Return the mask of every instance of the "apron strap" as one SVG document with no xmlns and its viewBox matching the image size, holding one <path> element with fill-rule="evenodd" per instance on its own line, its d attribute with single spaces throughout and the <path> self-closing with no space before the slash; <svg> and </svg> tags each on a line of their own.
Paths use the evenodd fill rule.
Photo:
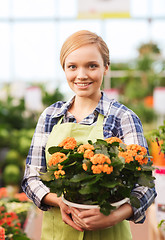
<svg viewBox="0 0 165 240">
<path fill-rule="evenodd" d="M 97 123 L 96 121 L 96 126 L 99 126 L 103 124 L 104 117 L 105 116 L 99 113 L 98 116 Z M 60 125 L 64 117 L 63 115 L 58 122 L 57 125 Z"/>
<path fill-rule="evenodd" d="M 57 125 L 60 125 L 64 117 L 65 116 L 62 116 L 57 123 Z"/>
<path fill-rule="evenodd" d="M 99 113 L 97 120 L 96 125 L 97 126 L 103 125 L 104 115 L 103 115 Z"/>
</svg>

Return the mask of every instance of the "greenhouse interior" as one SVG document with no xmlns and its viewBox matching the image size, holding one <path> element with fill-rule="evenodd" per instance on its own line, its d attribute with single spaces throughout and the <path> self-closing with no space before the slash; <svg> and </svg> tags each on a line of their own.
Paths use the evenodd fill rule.
<svg viewBox="0 0 165 240">
<path fill-rule="evenodd" d="M 123 240 L 165 240 L 165 91 L 165 0 L 159 0 L 15 0 L 0 0 L 0 168 L 0 239 L 9 240 L 44 240 L 48 239 L 61 240 L 95 239 L 102 240 L 108 239 Z M 50 120 L 52 116 L 62 116 L 62 111 L 70 109 L 70 111 L 63 113 L 62 123 L 72 122 L 72 124 L 95 127 L 99 124 L 88 123 L 103 114 L 107 120 L 103 124 L 102 131 L 109 138 L 121 138 L 112 143 L 102 139 L 93 144 L 92 139 L 87 140 L 90 147 L 80 151 L 80 143 L 71 149 L 57 143 L 62 140 L 56 140 L 53 148 L 49 151 L 49 155 L 59 153 L 65 155 L 66 159 L 46 166 L 46 139 L 57 124 L 56 120 Z M 61 195 L 68 192 L 72 185 L 78 187 L 70 190 L 78 195 L 78 189 L 84 198 L 88 194 L 87 202 L 92 202 L 94 196 L 99 194 L 99 182 L 102 188 L 112 193 L 124 187 L 123 198 L 127 197 L 128 201 L 117 208 L 110 209 L 108 215 L 104 211 L 109 203 L 103 198 L 106 194 L 99 197 L 95 204 L 101 206 L 98 214 L 104 219 L 107 225 L 94 225 L 90 228 L 85 222 L 91 217 L 82 217 L 89 210 L 94 218 L 94 209 L 86 210 L 83 215 L 82 210 L 74 210 L 61 200 Z M 65 41 L 73 34 L 82 30 L 95 34 L 104 40 L 109 51 L 110 64 L 108 63 L 97 66 L 94 61 L 87 68 L 87 61 L 75 54 L 83 56 L 90 53 L 104 61 L 102 51 L 95 42 L 90 48 L 97 50 L 94 55 L 92 50 L 86 51 L 90 44 L 80 45 L 69 52 L 65 59 L 75 59 L 67 69 L 67 65 L 61 66 L 61 50 Z M 128 147 L 127 138 L 122 135 L 122 131 L 137 133 L 137 139 L 143 138 L 147 142 L 143 144 L 139 139 L 139 145 L 147 148 L 143 165 L 136 165 L 141 150 L 137 150 L 137 158 L 133 154 L 130 167 L 124 157 Z M 71 78 L 77 74 L 80 67 L 85 73 L 92 77 L 97 68 L 104 69 L 107 73 L 102 75 L 102 81 L 99 88 L 99 94 L 104 98 L 102 102 L 99 97 L 96 106 L 92 96 L 97 93 L 86 75 L 84 78 L 87 84 L 77 80 L 76 87 L 72 85 Z M 57 226 L 49 232 L 54 220 L 49 218 L 50 226 L 46 228 L 44 217 L 55 208 L 64 212 L 65 207 L 70 212 L 65 214 L 69 220 L 64 219 L 64 213 L 60 214 L 61 224 L 59 230 Z M 106 169 L 99 172 L 90 172 L 96 165 L 93 160 L 94 156 L 103 153 L 109 157 L 105 165 L 110 172 L 105 176 Z M 123 238 L 112 231 L 124 222 L 128 222 L 130 235 L 126 234 Z M 119 180 L 120 170 L 122 171 L 122 178 L 135 167 L 135 171 L 131 175 L 137 180 L 132 189 L 128 186 L 130 179 Z M 108 222 L 110 216 L 123 210 L 128 208 L 131 214 L 121 216 L 111 226 Z M 67 172 L 75 174 L 78 167 L 78 161 L 82 161 L 82 172 L 78 172 L 71 179 L 67 178 Z M 113 116 L 110 109 L 105 116 L 101 111 L 105 111 L 105 105 L 110 103 L 115 106 Z M 51 203 L 45 198 L 53 193 L 58 203 Z M 118 117 L 125 113 L 117 111 L 128 111 L 127 116 L 123 121 Z M 138 144 L 134 135 L 128 144 Z M 89 100 L 83 113 L 83 105 L 82 100 Z M 85 157 L 86 151 L 91 151 L 91 156 Z M 40 187 L 38 182 L 42 182 L 42 189 L 36 189 Z M 112 126 L 115 133 L 109 134 Z M 87 91 L 92 91 L 93 95 L 89 96 Z M 97 109 L 100 105 L 100 112 L 96 114 Z M 117 132 L 121 123 L 120 134 Z M 114 177 L 108 182 L 110 175 Z M 91 111 L 95 117 L 91 118 Z M 78 117 L 73 119 L 75 113 Z M 65 234 L 62 236 L 63 227 Z M 38 181 L 35 186 L 35 178 Z M 48 191 L 50 185 L 51 193 Z"/>
</svg>

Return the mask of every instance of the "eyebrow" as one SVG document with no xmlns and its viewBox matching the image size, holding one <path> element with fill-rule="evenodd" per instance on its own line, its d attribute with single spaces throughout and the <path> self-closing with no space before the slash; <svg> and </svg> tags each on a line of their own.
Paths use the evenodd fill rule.
<svg viewBox="0 0 165 240">
<path fill-rule="evenodd" d="M 99 62 L 95 60 L 94 60 L 87 62 L 87 64 L 91 64 L 95 63 L 99 64 Z M 76 62 L 66 62 L 66 64 L 76 64 Z"/>
</svg>

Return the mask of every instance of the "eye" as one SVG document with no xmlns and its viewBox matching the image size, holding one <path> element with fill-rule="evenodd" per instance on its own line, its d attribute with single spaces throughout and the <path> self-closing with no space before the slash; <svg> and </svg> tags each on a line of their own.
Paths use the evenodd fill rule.
<svg viewBox="0 0 165 240">
<path fill-rule="evenodd" d="M 68 68 L 72 70 L 75 70 L 76 68 L 76 66 L 74 65 L 69 65 Z"/>
<path fill-rule="evenodd" d="M 90 64 L 89 67 L 90 69 L 94 69 L 97 68 L 97 64 Z"/>
</svg>

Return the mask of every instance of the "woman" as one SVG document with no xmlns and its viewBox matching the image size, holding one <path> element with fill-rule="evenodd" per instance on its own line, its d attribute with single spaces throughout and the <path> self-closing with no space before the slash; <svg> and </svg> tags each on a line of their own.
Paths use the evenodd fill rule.
<svg viewBox="0 0 165 240">
<path fill-rule="evenodd" d="M 75 94 L 73 98 L 67 102 L 59 102 L 55 103 L 46 109 L 40 116 L 32 142 L 27 159 L 24 177 L 22 185 L 23 189 L 27 195 L 38 207 L 44 211 L 42 231 L 42 239 L 68 240 L 93 239 L 105 240 L 109 239 L 122 240 L 132 239 L 129 227 L 129 223 L 125 219 L 134 221 L 136 223 L 142 223 L 145 218 L 145 211 L 153 201 L 156 195 L 155 190 L 144 187 L 136 186 L 131 193 L 140 199 L 140 207 L 137 209 L 126 203 L 118 209 L 114 211 L 108 216 L 103 215 L 98 209 L 87 210 L 79 213 L 78 209 L 71 209 L 62 202 L 61 198 L 57 198 L 56 194 L 50 192 L 48 188 L 40 181 L 39 175 L 39 171 L 45 172 L 49 156 L 46 150 L 51 146 L 59 144 L 63 139 L 69 136 L 76 138 L 77 142 L 86 143 L 88 139 L 92 140 L 108 138 L 114 136 L 121 138 L 127 144 L 135 143 L 147 147 L 140 120 L 132 111 L 116 101 L 112 99 L 108 99 L 100 89 L 104 76 L 107 72 L 109 67 L 109 51 L 106 44 L 101 37 L 89 31 L 83 30 L 72 34 L 64 43 L 62 47 L 60 59 L 68 84 Z M 74 215 L 75 222 L 72 221 L 71 215 Z"/>
</svg>

